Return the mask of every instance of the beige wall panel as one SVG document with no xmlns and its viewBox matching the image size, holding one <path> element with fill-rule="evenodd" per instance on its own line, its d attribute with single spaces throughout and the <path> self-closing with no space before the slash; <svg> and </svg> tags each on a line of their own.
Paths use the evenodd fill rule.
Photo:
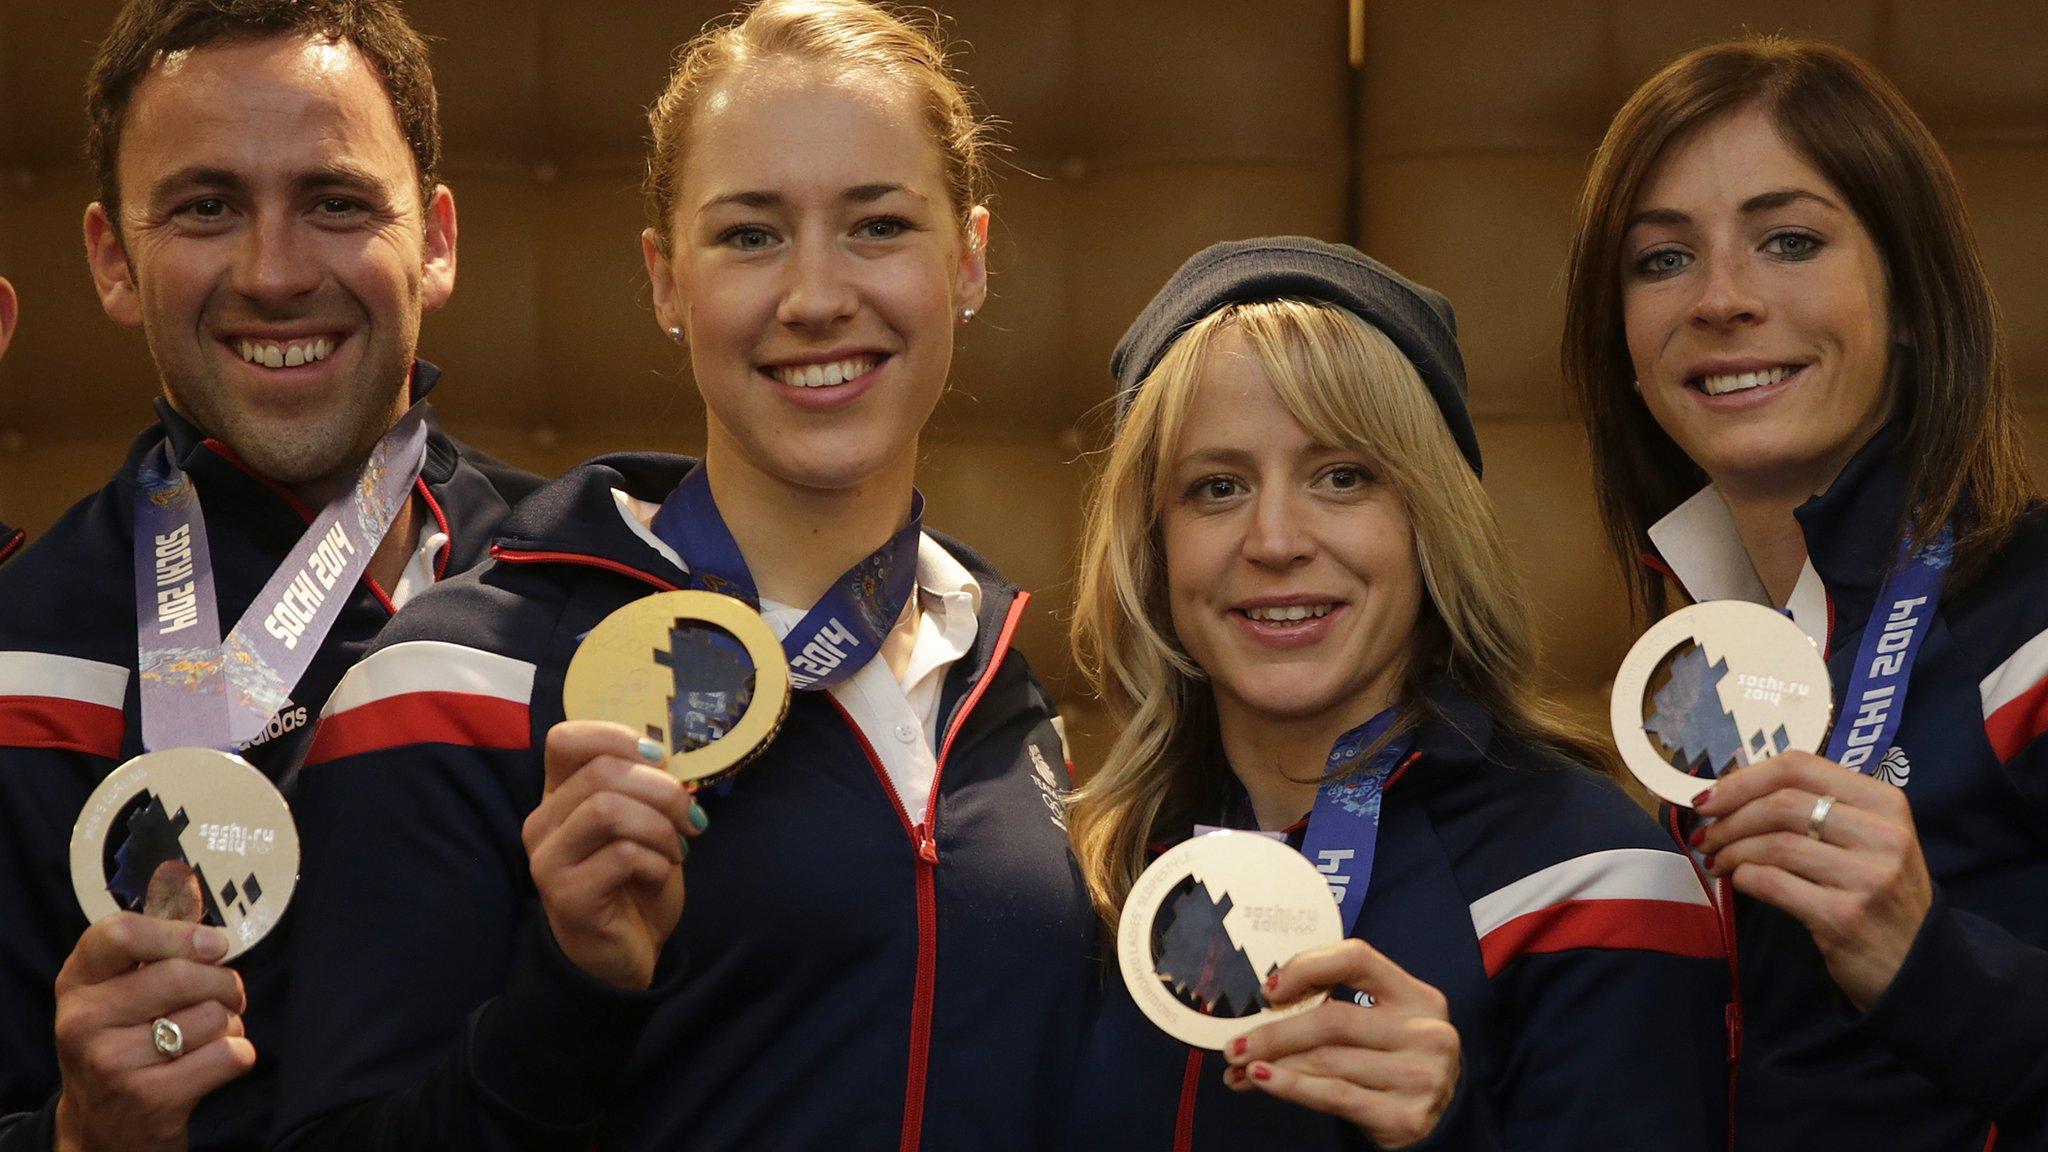
<svg viewBox="0 0 2048 1152">
<path fill-rule="evenodd" d="M 1563 307 L 1561 274 L 1569 235 L 1571 209 L 1583 177 L 1583 160 L 1577 152 L 1531 152 L 1418 156 L 1369 163 L 1365 175 L 1364 248 L 1393 267 L 1448 296 L 1456 309 L 1474 413 L 1489 415 L 1557 414 L 1561 408 L 1556 352 Z"/>
<path fill-rule="evenodd" d="M 665 451 L 699 458 L 703 450 L 703 432 L 701 426 L 688 430 L 686 434 L 658 443 L 647 443 L 645 437 L 635 437 L 627 426 L 599 431 L 584 431 L 561 435 L 550 429 L 465 424 L 448 430 L 458 438 L 502 460 L 547 478 L 559 476 L 573 467 L 596 457 L 627 451 Z"/>
<path fill-rule="evenodd" d="M 0 432 L 0 518 L 17 527 L 28 529 L 31 543 L 70 506 L 104 485 L 123 460 L 132 439 L 152 418 L 147 406 L 138 406 L 124 423 L 86 437 L 33 438 L 23 442 Z"/>
<path fill-rule="evenodd" d="M 2025 404 L 2048 405 L 2048 190 L 2048 145 L 2009 147 L 1958 146 L 1949 150 L 1974 221 L 1993 288 L 2006 319 L 2005 332 L 2015 388 Z"/>
<path fill-rule="evenodd" d="M 118 6 L 110 0 L 81 0 L 71 3 L 47 4 L 10 0 L 0 6 L 0 168 L 20 166 L 36 168 L 71 165 L 79 154 L 85 126 L 82 82 L 99 39 L 104 35 Z M 10 200 L 13 193 L 0 190 L 0 196 Z"/>
<path fill-rule="evenodd" d="M 1948 0 L 1938 3 L 1895 0 L 1885 67 L 1917 110 L 1945 141 L 1960 138 L 2017 138 L 2034 141 L 2048 140 L 2048 5 L 2035 0 Z"/>
<path fill-rule="evenodd" d="M 615 429 L 622 435 L 619 447 L 660 445 L 701 426 L 701 406 L 683 371 L 684 352 L 664 338 L 653 313 L 638 238 L 643 225 L 636 179 L 630 172 L 565 178 L 548 190 L 539 236 L 540 367 L 546 417 L 564 437 L 579 430 Z"/>
<path fill-rule="evenodd" d="M 1040 440 L 978 439 L 926 443 L 918 481 L 927 498 L 926 525 L 967 542 L 1012 581 L 1033 593 L 1034 599 L 1018 633 L 1019 645 L 1057 696 L 1080 691 L 1069 682 L 1065 630 L 1071 610 L 1073 565 L 1080 529 L 1086 469 L 1060 446 Z"/>
<path fill-rule="evenodd" d="M 1612 0 L 1616 72 L 1609 100 L 1614 108 L 1655 71 L 1687 49 L 1747 32 L 1798 34 L 1828 40 L 1870 59 L 1878 59 L 1883 44 L 1884 0 L 1739 0 L 1736 4 L 1688 2 L 1649 5 Z M 1928 7 L 1946 9 L 1946 1 Z"/>
<path fill-rule="evenodd" d="M 1543 680 L 1549 690 L 1582 692 L 1597 689 L 1612 675 L 1632 639 L 1619 572 L 1610 559 L 1598 523 L 1583 433 L 1575 421 L 1552 419 L 1485 419 L 1476 427 L 1486 459 L 1485 487 L 1493 499 L 1518 572 L 1532 601 L 1543 652 Z"/>
<path fill-rule="evenodd" d="M 1083 128 L 1074 97 L 1079 37 L 1077 7 L 1091 7 L 1100 0 L 964 0 L 944 5 L 954 62 L 984 103 L 985 110 L 1001 121 L 994 138 L 1014 151 L 1017 160 L 1028 165 L 1054 163 L 1073 152 Z"/>
<path fill-rule="evenodd" d="M 505 181 L 458 173 L 449 176 L 458 207 L 458 262 L 456 288 L 446 308 L 422 320 L 419 355 L 448 369 L 446 385 L 434 393 L 435 406 L 455 425 L 481 420 L 509 422 L 535 418 L 552 407 L 538 371 L 537 296 L 539 233 L 546 218 L 547 197 L 526 181 Z"/>
<path fill-rule="evenodd" d="M 10 262 L 4 271 L 21 295 L 21 328 L 0 369 L 0 427 L 20 430 L 32 437 L 82 428 L 138 426 L 146 422 L 146 404 L 158 380 L 141 334 L 116 327 L 101 310 L 84 258 L 81 217 L 93 194 L 83 172 L 63 171 L 8 190 L 0 224 Z"/>
<path fill-rule="evenodd" d="M 602 0 L 543 0 L 539 52 L 543 101 L 537 133 L 542 153 L 569 169 L 596 158 L 642 160 L 648 135 L 644 112 L 663 91 L 677 49 L 711 19 L 731 9 L 730 5 L 702 0 Z"/>
<path fill-rule="evenodd" d="M 1068 327 L 1068 280 L 1074 269 L 1066 246 L 1075 190 L 1069 183 L 1012 172 L 1004 175 L 995 200 L 990 236 L 989 295 L 977 318 L 957 332 L 952 386 L 935 417 L 934 430 L 946 436 L 997 435 L 1055 437 L 1093 401 L 1088 382 L 1078 380 Z"/>
<path fill-rule="evenodd" d="M 1253 5 L 1220 0 L 1099 0 L 1082 6 L 1079 103 L 1081 149 L 1092 158 L 1115 157 L 1118 162 L 1201 159 L 1340 160 L 1346 131 L 1347 78 L 1344 58 L 1330 49 L 1345 42 L 1345 6 L 1325 0 L 1263 0 Z"/>
<path fill-rule="evenodd" d="M 544 102 L 539 64 L 541 19 L 540 0 L 494 0 L 484 9 L 472 0 L 409 0 L 405 9 L 417 27 L 432 39 L 432 60 L 438 92 L 445 163 L 455 168 L 480 162 L 513 167 L 545 145 L 537 130 Z"/>
<path fill-rule="evenodd" d="M 1100 387 L 1097 398 L 1109 394 L 1108 357 L 1118 338 L 1171 273 L 1199 249 L 1217 241 L 1290 232 L 1338 240 L 1346 234 L 1340 163 L 1316 165 L 1229 165 L 1171 164 L 1106 167 L 1082 181 L 1076 191 L 1068 264 L 1071 341 L 1086 387 Z"/>
<path fill-rule="evenodd" d="M 1606 6 L 1603 0 L 1483 0 L 1454 4 L 1402 0 L 1367 3 L 1363 104 L 1364 148 L 1368 156 L 1383 157 L 1409 153 L 1569 144 L 1585 149 L 1596 142 L 1610 112 Z"/>
</svg>

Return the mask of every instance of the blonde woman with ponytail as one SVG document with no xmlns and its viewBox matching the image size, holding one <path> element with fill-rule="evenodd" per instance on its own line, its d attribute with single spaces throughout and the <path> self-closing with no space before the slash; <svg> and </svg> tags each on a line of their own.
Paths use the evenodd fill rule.
<svg viewBox="0 0 2048 1152">
<path fill-rule="evenodd" d="M 959 327 L 985 302 L 990 219 L 980 119 L 928 21 L 860 0 L 765 0 L 692 40 L 650 116 L 649 226 L 640 238 L 657 323 L 686 356 L 707 413 L 705 458 L 625 452 L 586 462 L 527 501 L 477 579 L 419 605 L 340 690 L 309 756 L 300 826 L 337 866 L 307 877 L 294 910 L 304 961 L 294 972 L 295 1071 L 286 1072 L 286 1147 L 618 1150 L 951 1149 L 1033 1152 L 1057 1143 L 1089 1002 L 1093 916 L 1047 788 L 1061 789 L 1064 754 L 1050 699 L 1010 641 L 1029 597 L 962 545 L 923 528 L 914 482 L 922 430 L 946 386 Z M 581 639 L 616 609 L 671 587 L 715 588 L 754 600 L 795 668 L 809 664 L 779 730 L 731 780 L 693 792 L 661 768 L 666 750 L 622 725 L 564 719 L 564 670 Z"/>
<path fill-rule="evenodd" d="M 1116 351 L 1118 429 L 1089 512 L 1073 638 L 1082 666 L 1123 728 L 1108 757 L 1071 804 L 1069 827 L 1099 917 L 1113 935 L 1124 899 L 1149 859 L 1203 825 L 1262 830 L 1304 851 L 1346 892 L 1349 939 L 1281 966 L 1263 992 L 1275 1004 L 1331 987 L 1341 991 L 1313 1011 L 1248 1031 L 1217 1054 L 1183 1047 L 1144 1020 L 1113 973 L 1083 1065 L 1073 1122 L 1075 1147 L 1351 1148 L 1657 1148 L 1704 1149 L 1721 1142 L 1724 969 L 1715 917 L 1691 864 L 1608 777 L 1603 747 L 1539 700 L 1529 617 L 1486 494 L 1449 302 L 1350 248 L 1283 236 L 1217 245 L 1189 259 L 1140 316 Z M 1378 798 L 1368 821 L 1320 801 L 1339 787 Z"/>
</svg>

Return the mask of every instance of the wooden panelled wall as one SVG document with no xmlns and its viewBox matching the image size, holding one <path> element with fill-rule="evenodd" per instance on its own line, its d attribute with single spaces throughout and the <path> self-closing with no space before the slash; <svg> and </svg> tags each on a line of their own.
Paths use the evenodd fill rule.
<svg viewBox="0 0 2048 1152">
<path fill-rule="evenodd" d="M 1352 71 L 1344 0 L 951 0 L 940 5 L 963 44 L 962 66 L 1004 128 L 990 304 L 963 336 L 954 385 L 928 437 L 924 484 L 933 525 L 966 536 L 1039 597 L 1021 643 L 1073 712 L 1083 766 L 1100 747 L 1103 726 L 1070 673 L 1062 638 L 1080 510 L 1114 338 L 1184 256 L 1216 239 L 1286 231 L 1354 241 L 1456 302 L 1492 491 L 1541 614 L 1550 686 L 1592 710 L 1629 637 L 1595 527 L 1580 434 L 1563 418 L 1555 351 L 1569 207 L 1606 120 L 1635 83 L 1681 48 L 1745 28 L 1807 32 L 1844 44 L 1885 68 L 1933 125 L 1957 162 L 2007 317 L 2017 377 L 2037 431 L 2047 406 L 2048 216 L 2048 7 L 2035 0 L 1682 0 L 1365 0 L 1362 66 Z M 697 447 L 702 413 L 675 351 L 655 330 L 637 250 L 644 107 L 660 89 L 675 46 L 724 6 L 696 0 L 412 0 L 413 19 L 434 37 L 448 163 L 461 217 L 461 274 L 453 304 L 426 323 L 422 352 L 449 370 L 436 400 L 452 430 L 509 459 L 548 473 L 605 449 Z M 78 220 L 91 191 L 78 155 L 81 76 L 116 3 L 0 0 L 0 269 L 23 294 L 22 330 L 0 373 L 0 517 L 37 531 L 105 476 L 142 423 L 156 381 L 142 340 L 101 317 L 82 264 Z"/>
</svg>

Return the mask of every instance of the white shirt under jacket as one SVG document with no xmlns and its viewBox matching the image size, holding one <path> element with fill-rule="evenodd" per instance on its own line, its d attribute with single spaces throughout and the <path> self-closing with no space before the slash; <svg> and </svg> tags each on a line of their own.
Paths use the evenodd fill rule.
<svg viewBox="0 0 2048 1152">
<path fill-rule="evenodd" d="M 1742 543 L 1732 515 L 1716 488 L 1710 484 L 1666 515 L 1647 531 L 1660 558 L 1671 569 L 1693 602 L 1736 599 L 1775 608 Z M 1826 589 L 1809 559 L 1804 563 L 1787 605 L 1782 606 L 1822 652 L 1827 651 L 1829 625 Z"/>
<path fill-rule="evenodd" d="M 925 820 L 936 769 L 937 723 L 941 691 L 947 669 L 971 650 L 977 636 L 981 589 L 971 573 L 928 535 L 920 535 L 916 577 L 919 610 L 916 617 L 917 636 L 900 682 L 884 659 L 870 659 L 854 675 L 827 689 L 854 721 L 880 760 L 912 823 Z M 614 498 L 627 525 L 660 554 L 687 572 L 689 565 L 648 527 L 659 507 L 614 489 Z M 807 610 L 764 600 L 761 616 L 779 638 L 800 623 Z"/>
</svg>

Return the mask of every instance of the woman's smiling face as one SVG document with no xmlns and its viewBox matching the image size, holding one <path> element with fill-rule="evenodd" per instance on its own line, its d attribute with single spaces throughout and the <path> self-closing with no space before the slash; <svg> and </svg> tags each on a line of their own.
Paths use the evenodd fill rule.
<svg viewBox="0 0 2048 1152">
<path fill-rule="evenodd" d="M 1650 169 L 1634 206 L 1623 248 L 1622 285 L 1627 344 L 1644 402 L 1661 427 L 1724 491 L 1791 498 L 1819 492 L 1882 423 L 1890 410 L 1891 326 L 1887 270 L 1873 239 L 1837 189 L 1784 139 L 1767 112 L 1752 106 L 1707 123 L 1673 142 Z"/>
<path fill-rule="evenodd" d="M 837 75 L 799 63 L 773 62 L 747 69 L 704 97 L 685 150 L 668 255 L 650 233 L 643 242 L 661 322 L 681 329 L 709 416 L 709 455 L 805 488 L 846 489 L 914 465 L 919 432 L 943 390 L 952 361 L 954 322 L 963 307 L 978 307 L 985 292 L 985 211 L 976 207 L 965 226 L 950 198 L 942 161 L 911 92 L 882 78 Z"/>
<path fill-rule="evenodd" d="M 1240 332 L 1226 328 L 1208 348 L 1169 469 L 1170 485 L 1161 525 L 1172 624 L 1183 648 L 1208 676 L 1225 719 L 1327 723 L 1333 737 L 1397 701 L 1425 592 L 1406 503 L 1358 451 L 1318 443 L 1296 420 Z"/>
</svg>

